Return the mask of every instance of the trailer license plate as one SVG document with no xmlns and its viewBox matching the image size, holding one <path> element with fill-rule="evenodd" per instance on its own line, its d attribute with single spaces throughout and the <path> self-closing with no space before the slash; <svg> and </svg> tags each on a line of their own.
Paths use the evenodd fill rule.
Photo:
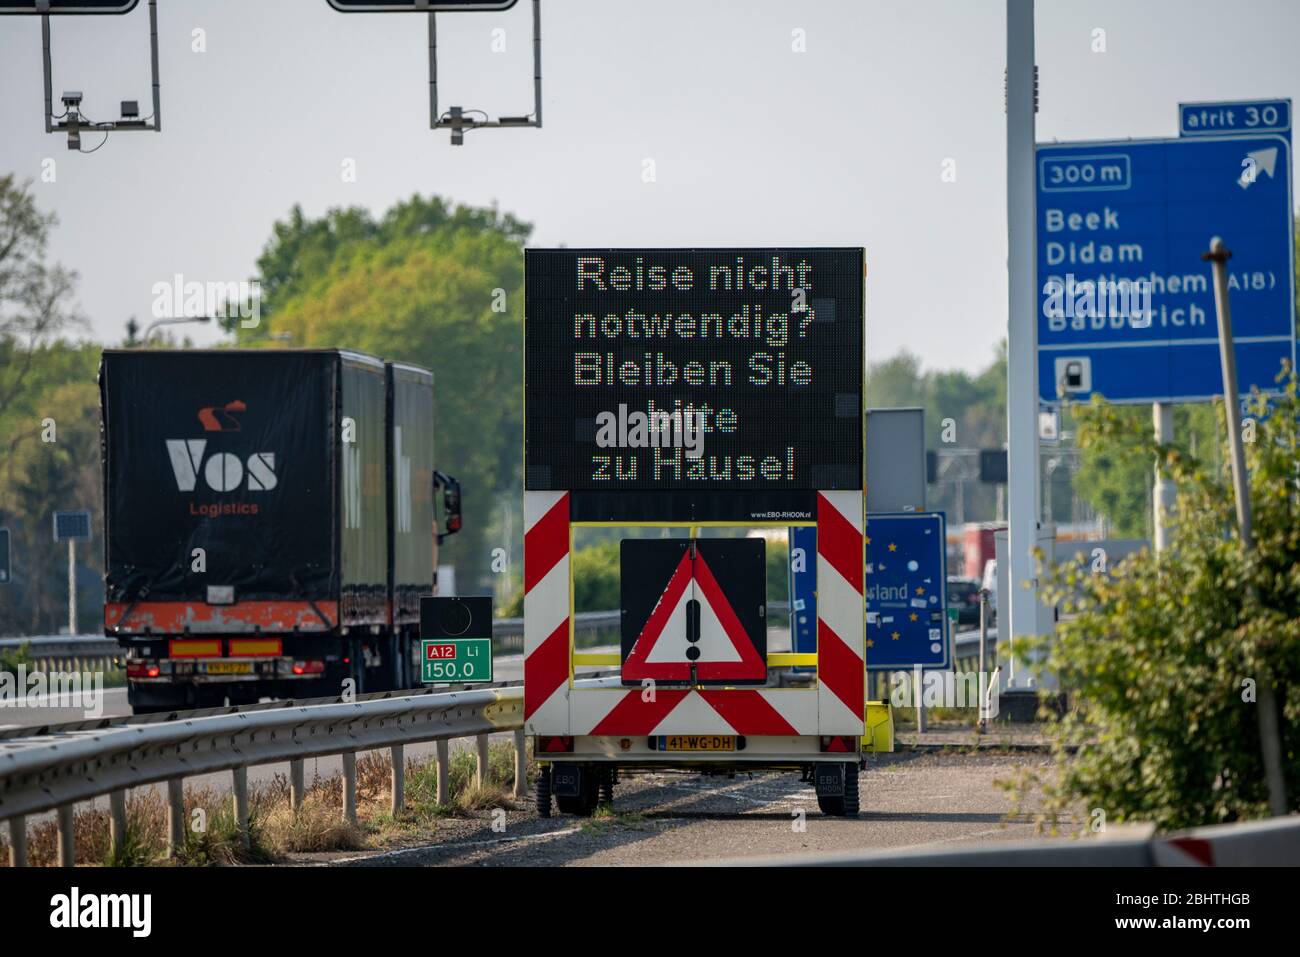
<svg viewBox="0 0 1300 957">
<path fill-rule="evenodd" d="M 226 675 L 241 674 L 252 674 L 252 662 L 208 662 L 206 666 L 206 673 L 211 674 L 222 674 Z"/>
<path fill-rule="evenodd" d="M 735 737 L 731 735 L 670 735 L 664 737 L 662 750 L 667 751 L 735 751 Z"/>
</svg>

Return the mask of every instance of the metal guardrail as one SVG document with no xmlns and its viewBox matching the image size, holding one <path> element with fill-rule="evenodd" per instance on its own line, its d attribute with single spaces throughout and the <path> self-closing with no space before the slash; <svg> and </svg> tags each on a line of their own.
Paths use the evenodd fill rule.
<svg viewBox="0 0 1300 957">
<path fill-rule="evenodd" d="M 163 711 L 137 715 L 122 715 L 80 719 L 54 723 L 9 727 L 0 729 L 0 748 L 7 741 L 75 732 L 103 731 L 114 727 L 148 725 L 180 720 L 327 704 L 360 703 L 404 697 L 444 694 L 457 691 L 520 687 L 522 682 L 515 680 L 473 685 L 452 683 L 419 689 L 407 689 L 359 694 L 346 701 L 341 695 L 306 698 L 279 699 L 242 705 L 224 705 L 200 709 Z M 592 678 L 616 672 L 594 672 Z"/>
<path fill-rule="evenodd" d="M 26 865 L 26 815 L 57 810 L 59 859 L 63 867 L 75 864 L 74 804 L 108 794 L 110 801 L 111 839 L 116 849 L 126 838 L 126 788 L 167 782 L 168 826 L 172 854 L 184 846 L 184 777 L 230 769 L 236 820 L 244 840 L 248 841 L 248 766 L 288 761 L 292 805 L 300 807 L 304 794 L 304 759 L 337 754 L 343 758 L 343 816 L 356 821 L 356 753 L 389 747 L 392 759 L 392 809 L 397 814 L 404 804 L 404 746 L 411 743 L 437 742 L 437 801 L 444 804 L 448 797 L 449 741 L 454 738 L 477 737 L 477 782 L 485 780 L 489 733 L 514 731 L 516 798 L 526 797 L 526 744 L 523 728 L 523 690 L 517 687 L 381 698 L 360 702 L 275 707 L 146 724 L 125 724 L 92 731 L 72 731 L 0 744 L 0 819 L 8 819 L 11 864 Z"/>
<path fill-rule="evenodd" d="M 335 754 L 343 756 L 343 817 L 356 821 L 356 753 L 391 748 L 393 813 L 404 806 L 404 745 L 432 741 L 437 743 L 437 801 L 444 804 L 448 795 L 449 740 L 475 736 L 479 783 L 486 773 L 488 734 L 512 730 L 515 744 L 515 797 L 527 794 L 522 688 L 517 684 L 464 691 L 386 692 L 345 701 L 336 698 L 282 702 L 135 717 L 105 718 L 0 733 L 0 820 L 9 820 L 11 862 L 17 867 L 26 863 L 26 817 L 53 810 L 58 814 L 59 861 L 67 867 L 75 863 L 74 804 L 108 794 L 110 802 L 111 839 L 116 848 L 126 837 L 126 788 L 167 782 L 169 843 L 173 854 L 184 844 L 184 778 L 196 775 L 231 770 L 236 820 L 246 841 L 248 836 L 247 767 L 288 761 L 291 797 L 296 808 L 304 799 L 304 759 Z M 32 640 L 4 639 L 0 647 L 30 642 L 30 648 L 47 661 L 107 645 L 118 651 L 116 641 L 107 638 L 51 636 Z M 575 615 L 575 626 L 595 631 L 616 627 L 622 617 L 616 610 Z M 522 636 L 522 619 L 496 621 L 493 637 Z M 978 643 L 978 634 L 957 638 L 958 655 Z"/>
<path fill-rule="evenodd" d="M 36 636 L 28 638 L 0 638 L 0 652 L 24 652 L 31 671 L 52 672 L 76 672 L 109 670 L 121 656 L 123 650 L 114 639 L 96 635 L 60 636 Z"/>
</svg>

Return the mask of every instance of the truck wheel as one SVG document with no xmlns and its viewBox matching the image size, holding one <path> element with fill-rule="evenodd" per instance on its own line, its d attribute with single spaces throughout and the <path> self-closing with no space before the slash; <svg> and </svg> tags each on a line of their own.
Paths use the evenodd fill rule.
<svg viewBox="0 0 1300 957">
<path fill-rule="evenodd" d="M 543 765 L 539 772 L 535 790 L 537 812 L 539 817 L 547 818 L 551 816 L 552 803 L 551 782 L 551 769 L 549 765 Z"/>
</svg>

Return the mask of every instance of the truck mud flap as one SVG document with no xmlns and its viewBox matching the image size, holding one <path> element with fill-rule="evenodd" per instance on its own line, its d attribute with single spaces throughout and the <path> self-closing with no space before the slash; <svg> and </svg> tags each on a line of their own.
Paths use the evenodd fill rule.
<svg viewBox="0 0 1300 957">
<path fill-rule="evenodd" d="M 842 797 L 845 793 L 845 776 L 844 765 L 840 763 L 823 763 L 816 766 L 814 773 L 814 783 L 816 795 L 820 797 Z"/>
<path fill-rule="evenodd" d="M 556 763 L 552 765 L 551 777 L 552 793 L 558 797 L 567 797 L 578 798 L 582 793 L 582 785 L 583 769 L 575 764 Z"/>
</svg>

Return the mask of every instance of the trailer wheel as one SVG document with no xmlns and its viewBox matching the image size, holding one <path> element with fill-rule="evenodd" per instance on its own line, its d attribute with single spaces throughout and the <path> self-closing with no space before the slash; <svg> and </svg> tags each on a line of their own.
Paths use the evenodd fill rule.
<svg viewBox="0 0 1300 957">
<path fill-rule="evenodd" d="M 845 768 L 845 791 L 843 803 L 843 812 L 846 817 L 854 818 L 858 816 L 860 808 L 859 799 L 859 767 L 857 762 L 847 762 Z"/>
<path fill-rule="evenodd" d="M 616 781 L 616 769 L 611 766 L 602 766 L 597 770 L 598 784 L 598 806 L 607 806 L 612 807 L 614 799 L 614 788 Z"/>
<path fill-rule="evenodd" d="M 550 818 L 552 807 L 551 776 L 551 765 L 543 765 L 539 771 L 535 791 L 537 812 L 539 817 Z"/>
</svg>

